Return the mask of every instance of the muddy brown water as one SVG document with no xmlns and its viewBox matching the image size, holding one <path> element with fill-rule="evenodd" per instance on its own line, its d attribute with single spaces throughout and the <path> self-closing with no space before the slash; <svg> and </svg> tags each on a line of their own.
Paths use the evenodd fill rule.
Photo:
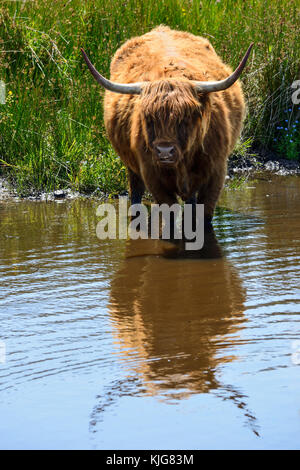
<svg viewBox="0 0 300 470">
<path fill-rule="evenodd" d="M 300 305 L 299 272 L 300 250 L 300 177 L 261 176 L 241 189 L 224 191 L 214 222 L 214 233 L 206 236 L 205 257 L 186 256 L 164 241 L 139 240 L 135 241 L 98 240 L 95 233 L 97 200 L 81 200 L 49 202 L 0 202 L 0 448 L 175 449 L 234 448 L 300 448 Z"/>
</svg>

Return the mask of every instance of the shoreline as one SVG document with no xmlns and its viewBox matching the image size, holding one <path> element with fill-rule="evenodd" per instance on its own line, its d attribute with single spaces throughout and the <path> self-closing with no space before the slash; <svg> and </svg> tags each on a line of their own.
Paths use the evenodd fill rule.
<svg viewBox="0 0 300 470">
<path fill-rule="evenodd" d="M 226 183 L 238 178 L 246 175 L 247 179 L 257 174 L 268 174 L 282 176 L 300 175 L 300 162 L 286 159 L 271 159 L 267 157 L 256 158 L 250 157 L 236 160 L 228 162 L 228 171 L 226 179 Z M 80 193 L 69 188 L 56 190 L 49 192 L 42 192 L 38 193 L 33 191 L 29 196 L 20 196 L 15 188 L 8 182 L 7 178 L 0 176 L 0 202 L 17 200 L 20 201 L 53 201 L 72 200 L 80 197 L 87 198 L 107 199 L 110 195 L 103 193 Z M 123 191 L 122 195 L 128 194 Z"/>
</svg>

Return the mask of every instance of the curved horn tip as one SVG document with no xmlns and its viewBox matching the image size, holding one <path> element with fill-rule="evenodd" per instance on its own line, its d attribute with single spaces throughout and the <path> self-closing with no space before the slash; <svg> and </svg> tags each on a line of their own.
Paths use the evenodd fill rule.
<svg viewBox="0 0 300 470">
<path fill-rule="evenodd" d="M 251 51 L 253 46 L 254 46 L 254 42 L 251 42 L 246 53 L 246 54 L 250 54 Z"/>
<path fill-rule="evenodd" d="M 230 76 L 225 79 L 218 81 L 213 81 L 202 82 L 200 81 L 194 83 L 198 92 L 213 92 L 225 90 L 231 86 L 237 81 L 245 67 L 250 53 L 254 43 L 252 42 L 248 48 L 237 68 L 235 70 Z"/>
<path fill-rule="evenodd" d="M 82 48 L 80 48 L 80 50 L 84 58 L 88 57 L 87 56 L 87 55 L 84 49 Z"/>
</svg>

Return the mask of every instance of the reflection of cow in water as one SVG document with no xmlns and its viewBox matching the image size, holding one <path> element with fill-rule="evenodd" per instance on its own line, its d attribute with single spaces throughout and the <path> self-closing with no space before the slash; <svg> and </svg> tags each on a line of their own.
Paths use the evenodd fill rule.
<svg viewBox="0 0 300 470">
<path fill-rule="evenodd" d="M 204 249 L 194 252 L 185 252 L 182 248 L 183 244 L 173 245 L 167 242 L 147 240 L 128 241 L 126 249 L 126 258 L 112 281 L 109 308 L 114 337 L 115 337 L 127 370 L 125 379 L 112 382 L 103 395 L 97 396 L 97 404 L 92 411 L 90 421 L 90 430 L 95 433 L 98 422 L 103 419 L 103 413 L 122 396 L 134 396 L 144 394 L 166 399 L 181 399 L 193 393 L 211 392 L 233 402 L 244 415 L 247 425 L 257 435 L 256 418 L 247 406 L 247 397 L 233 385 L 221 383 L 216 376 L 222 364 L 235 358 L 225 351 L 234 345 L 234 340 L 231 335 L 238 332 L 244 320 L 243 314 L 246 295 L 237 272 L 223 256 L 220 248 L 212 231 L 206 234 Z M 201 259 L 190 259 L 194 256 Z"/>
<path fill-rule="evenodd" d="M 218 386 L 215 376 L 216 369 L 221 362 L 232 360 L 226 353 L 226 347 L 232 345 L 228 335 L 237 331 L 241 324 L 245 294 L 238 276 L 234 269 L 222 255 L 212 231 L 209 241 L 207 235 L 205 249 L 197 253 L 198 257 L 204 253 L 204 258 L 215 257 L 215 259 L 189 260 L 183 259 L 185 254 L 190 257 L 196 253 L 184 252 L 174 245 L 160 241 L 143 240 L 128 242 L 125 262 L 111 284 L 110 312 L 115 335 L 125 360 L 134 354 L 137 359 L 133 368 L 142 378 L 148 393 L 154 394 L 169 390 L 173 393 L 180 389 L 180 393 L 205 391 Z M 158 252 L 163 256 L 155 256 Z M 148 253 L 154 256 L 144 256 Z M 167 259 L 177 257 L 177 260 Z"/>
</svg>

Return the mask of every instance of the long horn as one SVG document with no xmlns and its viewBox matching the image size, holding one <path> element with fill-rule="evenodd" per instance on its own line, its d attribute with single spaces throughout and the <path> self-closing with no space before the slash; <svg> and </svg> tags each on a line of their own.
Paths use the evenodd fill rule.
<svg viewBox="0 0 300 470">
<path fill-rule="evenodd" d="M 115 83 L 107 79 L 100 74 L 93 65 L 90 61 L 84 50 L 81 47 L 81 51 L 85 61 L 91 73 L 99 84 L 103 86 L 106 89 L 113 92 L 125 94 L 140 94 L 142 90 L 143 83 L 139 83 L 123 84 Z"/>
<path fill-rule="evenodd" d="M 197 92 L 214 92 L 224 90 L 228 88 L 234 84 L 238 79 L 242 72 L 245 66 L 250 53 L 253 46 L 252 42 L 242 60 L 237 68 L 230 76 L 223 80 L 217 81 L 194 81 Z"/>
</svg>

